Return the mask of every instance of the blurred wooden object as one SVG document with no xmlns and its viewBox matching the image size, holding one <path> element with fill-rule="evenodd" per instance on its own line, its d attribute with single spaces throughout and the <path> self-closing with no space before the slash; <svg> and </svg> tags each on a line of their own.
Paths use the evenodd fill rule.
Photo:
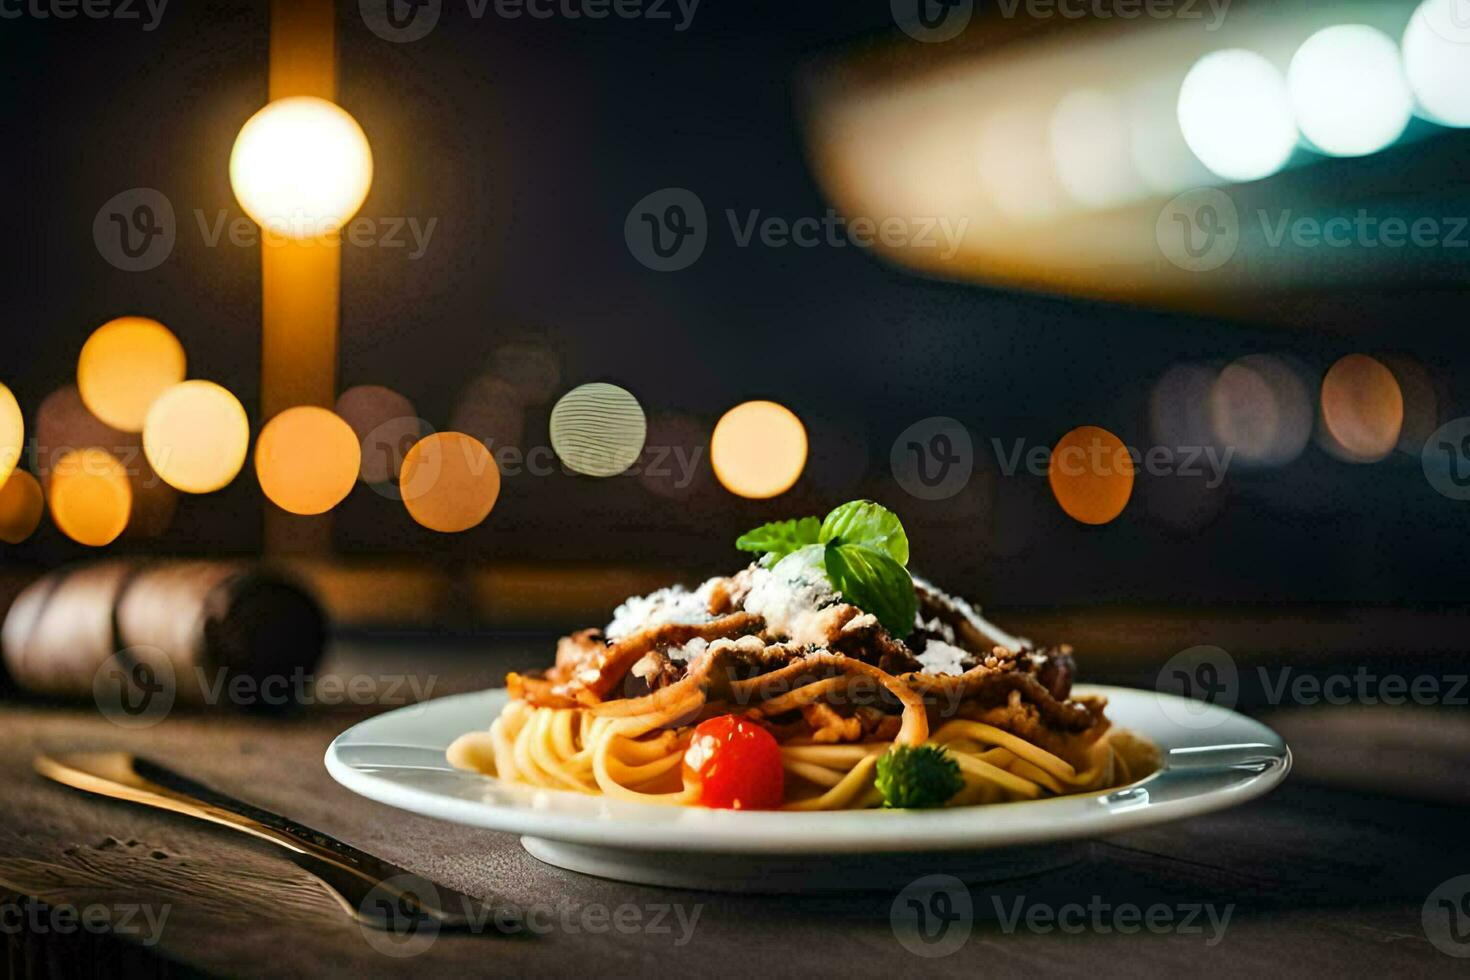
<svg viewBox="0 0 1470 980">
<path fill-rule="evenodd" d="M 326 617 L 314 599 L 290 578 L 256 565 L 222 562 L 158 562 L 112 561 L 60 570 L 31 583 L 11 605 L 0 634 L 6 671 L 16 686 L 31 693 L 68 698 L 93 698 L 98 673 L 113 663 L 128 676 L 145 664 L 151 676 L 173 679 L 173 698 L 183 704 L 204 702 L 206 686 L 177 681 L 197 672 L 217 678 L 244 676 L 259 679 L 312 671 L 321 658 L 327 639 Z"/>
</svg>

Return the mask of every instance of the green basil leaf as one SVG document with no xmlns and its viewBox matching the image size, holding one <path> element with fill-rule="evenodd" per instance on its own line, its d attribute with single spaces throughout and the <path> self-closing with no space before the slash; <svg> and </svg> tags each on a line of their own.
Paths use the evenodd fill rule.
<svg viewBox="0 0 1470 980">
<path fill-rule="evenodd" d="M 824 561 L 829 581 L 850 603 L 871 614 L 896 638 L 903 638 L 912 631 L 918 607 L 917 598 L 911 576 L 903 566 L 887 554 L 864 546 L 831 542 L 826 545 Z"/>
<path fill-rule="evenodd" d="M 777 560 L 803 547 L 818 543 L 820 523 L 815 517 L 767 523 L 737 538 L 736 549 L 775 556 L 770 561 Z"/>
<path fill-rule="evenodd" d="M 901 566 L 906 566 L 909 559 L 909 543 L 902 525 L 895 514 L 873 501 L 861 500 L 843 504 L 829 513 L 821 525 L 819 542 L 824 544 L 835 541 L 844 544 L 860 545 L 886 554 Z"/>
</svg>

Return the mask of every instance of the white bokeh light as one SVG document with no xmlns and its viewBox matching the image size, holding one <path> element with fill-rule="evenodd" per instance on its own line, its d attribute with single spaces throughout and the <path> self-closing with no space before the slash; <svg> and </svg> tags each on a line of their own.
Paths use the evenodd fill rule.
<svg viewBox="0 0 1470 980">
<path fill-rule="evenodd" d="M 230 183 L 243 209 L 264 229 L 296 240 L 333 234 L 357 213 L 367 195 L 373 176 L 372 154 L 366 136 L 352 116 L 334 103 L 314 97 L 301 96 L 279 99 L 268 104 L 245 123 L 236 140 L 229 163 Z"/>
<path fill-rule="evenodd" d="M 1287 83 L 1296 119 L 1303 135 L 1327 155 L 1346 157 L 1368 155 L 1389 146 L 1402 134 L 1412 115 L 1414 102 L 1395 41 L 1381 31 L 1365 25 L 1337 25 L 1315 33 L 1297 50 L 1288 69 Z"/>
<path fill-rule="evenodd" d="M 1409 84 L 1418 101 L 1421 112 L 1433 121 L 1449 126 L 1470 127 L 1470 0 L 1424 0 L 1411 19 L 1402 40 L 1403 62 Z"/>
<path fill-rule="evenodd" d="M 1287 163 L 1299 139 L 1284 76 L 1267 58 L 1245 49 L 1228 49 L 1207 54 L 1191 68 L 1180 89 L 1177 109 L 1180 127 L 1190 148 L 1203 164 L 1220 177 L 1239 182 L 1261 179 L 1277 172 Z"/>
<path fill-rule="evenodd" d="M 1116 96 L 1092 89 L 1070 92 L 1055 107 L 1050 120 L 1050 144 L 1055 170 L 1063 188 L 1072 199 L 1086 207 L 1105 208 L 1125 203 L 1136 197 L 1146 195 L 1147 189 L 1134 167 L 1129 139 L 1130 134 L 1125 106 Z"/>
</svg>

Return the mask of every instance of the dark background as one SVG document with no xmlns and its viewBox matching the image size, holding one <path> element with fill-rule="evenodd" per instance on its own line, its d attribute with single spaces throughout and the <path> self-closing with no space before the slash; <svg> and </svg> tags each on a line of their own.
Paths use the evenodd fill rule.
<svg viewBox="0 0 1470 980">
<path fill-rule="evenodd" d="M 872 495 L 899 512 L 915 541 L 915 568 L 994 605 L 1252 601 L 1462 602 L 1470 506 L 1436 494 L 1409 452 L 1369 466 L 1339 462 L 1314 443 L 1282 469 L 1233 468 L 1214 494 L 1180 477 L 1141 477 L 1126 512 L 1105 528 L 1082 527 L 1057 509 L 1043 477 L 996 475 L 990 438 L 1048 446 L 1076 424 L 1104 425 L 1132 446 L 1149 447 L 1148 394 L 1169 365 L 1268 352 L 1293 357 L 1313 391 L 1322 371 L 1347 352 L 1405 352 L 1437 379 L 1441 423 L 1468 412 L 1466 288 L 1388 286 L 1367 306 L 1327 290 L 1284 298 L 1274 314 L 1196 316 L 923 279 L 856 249 L 739 248 L 720 232 L 693 268 L 664 275 L 638 265 L 622 240 L 627 209 L 651 190 L 678 185 L 698 192 L 716 222 L 727 208 L 796 218 L 828 208 L 805 163 L 797 80 L 813 58 L 895 34 L 887 2 L 703 2 L 686 33 L 667 22 L 473 19 L 449 0 L 438 28 L 421 42 L 392 45 L 366 30 L 353 2 L 339 4 L 339 102 L 359 120 L 373 144 L 377 174 L 363 216 L 438 218 L 427 255 L 409 262 L 405 250 L 345 247 L 339 387 L 382 383 L 407 395 L 430 424 L 447 428 L 456 398 L 505 342 L 533 341 L 560 357 L 561 388 L 604 379 L 633 390 L 651 416 L 688 415 L 705 430 L 733 403 L 766 396 L 791 406 L 810 426 L 813 458 L 797 488 L 772 502 L 742 501 L 720 489 L 705 464 L 690 494 L 661 497 L 634 477 L 508 476 L 493 515 L 477 530 L 450 539 L 416 527 L 400 505 L 360 485 L 334 515 L 334 548 L 351 559 L 412 555 L 438 562 L 535 561 L 690 568 L 689 577 L 735 566 L 734 536 L 754 524 Z M 226 172 L 237 129 L 267 98 L 267 3 L 172 2 L 154 33 L 131 21 L 0 20 L 0 124 L 7 199 L 0 373 L 30 417 L 47 393 L 72 380 L 79 346 L 100 323 L 127 312 L 159 318 L 184 341 L 192 376 L 217 380 L 240 396 L 259 431 L 259 249 L 204 245 L 193 212 L 240 214 Z M 890 475 L 888 449 L 905 426 L 936 414 L 961 418 L 975 433 L 981 471 L 958 498 L 929 504 L 908 497 Z M 194 555 L 259 551 L 264 501 L 249 467 L 227 491 L 182 501 L 166 535 L 113 550 Z M 91 240 L 92 217 L 110 196 L 139 185 L 162 189 L 179 215 L 174 254 L 152 272 L 122 273 L 103 260 Z M 1321 163 L 1312 179 L 1330 182 L 1349 166 L 1371 167 L 1387 187 L 1412 164 L 1412 193 L 1463 195 L 1470 180 L 1470 134 L 1447 132 L 1358 163 Z M 48 566 L 89 554 L 47 524 L 24 546 L 0 546 L 5 564 Z M 545 445 L 547 404 L 528 413 L 524 445 Z M 1177 494 L 1196 517 L 1173 522 Z"/>
</svg>

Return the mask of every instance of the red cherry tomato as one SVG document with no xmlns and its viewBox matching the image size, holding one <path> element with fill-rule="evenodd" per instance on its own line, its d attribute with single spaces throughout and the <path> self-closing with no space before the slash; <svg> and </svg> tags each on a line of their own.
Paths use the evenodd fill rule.
<svg viewBox="0 0 1470 980">
<path fill-rule="evenodd" d="M 697 726 L 684 757 L 683 770 L 686 784 L 700 786 L 698 802 L 705 807 L 729 809 L 778 809 L 784 801 L 784 772 L 779 745 L 768 731 L 755 723 L 736 715 L 725 715 L 709 719 Z"/>
</svg>

